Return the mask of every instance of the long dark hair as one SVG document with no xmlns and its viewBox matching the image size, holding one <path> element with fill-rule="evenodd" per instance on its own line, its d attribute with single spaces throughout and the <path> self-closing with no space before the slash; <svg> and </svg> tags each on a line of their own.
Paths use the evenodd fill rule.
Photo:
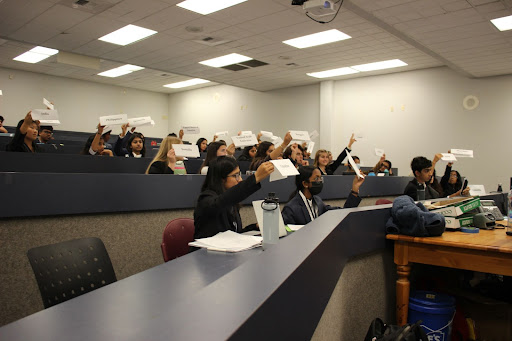
<svg viewBox="0 0 512 341">
<path fill-rule="evenodd" d="M 23 119 L 19 121 L 16 127 L 15 134 L 13 138 L 11 140 L 6 147 L 7 152 L 8 151 L 12 150 L 12 143 L 18 139 L 20 135 L 24 135 L 21 132 L 21 126 L 23 125 L 24 121 L 24 119 Z M 38 148 L 35 142 L 36 141 L 32 141 L 32 145 L 34 152 Z M 35 122 L 32 124 L 36 124 Z"/>
<path fill-rule="evenodd" d="M 261 163 L 261 161 L 267 157 L 267 152 L 269 148 L 274 144 L 268 141 L 264 141 L 259 144 L 259 145 L 255 156 L 250 166 L 250 170 L 256 170 L 257 168 Z"/>
<path fill-rule="evenodd" d="M 127 149 L 129 153 L 132 153 L 132 149 L 131 144 L 135 138 L 141 138 L 143 145 L 141 152 L 142 157 L 145 157 L 146 150 L 145 143 L 145 139 L 144 135 L 138 132 L 134 132 L 130 137 L 127 143 L 127 145 L 126 149 Z"/>
<path fill-rule="evenodd" d="M 202 142 L 206 140 L 207 139 L 202 137 L 198 139 L 196 143 L 197 147 L 198 145 L 199 152 L 206 152 L 208 149 L 208 145 L 207 148 L 204 150 L 206 151 L 201 151 L 201 146 Z"/>
<path fill-rule="evenodd" d="M 238 167 L 238 164 L 234 158 L 225 156 L 220 156 L 210 162 L 207 174 L 201 190 L 204 191 L 209 190 L 213 191 L 218 194 L 222 194 L 224 191 L 223 180 L 225 180 L 229 174 Z"/>
<path fill-rule="evenodd" d="M 218 149 L 222 146 L 227 144 L 223 141 L 215 141 L 217 142 L 213 142 L 208 146 L 207 153 L 206 157 L 200 168 L 198 173 L 200 174 L 203 167 L 205 167 L 209 166 L 212 161 L 217 158 L 217 153 Z"/>
<path fill-rule="evenodd" d="M 96 135 L 97 134 L 92 134 L 88 139 L 84 147 L 80 153 L 80 154 L 85 155 L 90 155 L 89 151 L 93 141 Z M 100 140 L 104 138 L 102 137 L 100 137 Z"/>
<path fill-rule="evenodd" d="M 290 196 L 289 200 L 291 200 L 298 192 L 303 190 L 304 188 L 303 182 L 309 182 L 309 180 L 313 173 L 317 167 L 311 166 L 303 166 L 298 168 L 299 175 L 296 175 L 295 180 L 296 189 L 294 190 Z"/>
</svg>

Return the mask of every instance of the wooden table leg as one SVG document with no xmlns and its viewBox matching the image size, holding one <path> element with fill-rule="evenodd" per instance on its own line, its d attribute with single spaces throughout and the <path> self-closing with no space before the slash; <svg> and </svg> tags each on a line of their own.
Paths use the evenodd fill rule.
<svg viewBox="0 0 512 341">
<path fill-rule="evenodd" d="M 409 277 L 411 269 L 411 265 L 398 265 L 397 268 L 398 279 L 396 282 L 396 311 L 397 323 L 400 327 L 407 323 L 408 313 L 408 309 L 410 289 L 410 284 Z"/>
<path fill-rule="evenodd" d="M 408 260 L 408 245 L 406 242 L 396 241 L 394 245 L 394 260 L 397 267 L 398 278 L 396 282 L 396 313 L 397 323 L 400 327 L 407 323 L 410 286 L 409 276 L 411 271 L 411 266 Z"/>
</svg>

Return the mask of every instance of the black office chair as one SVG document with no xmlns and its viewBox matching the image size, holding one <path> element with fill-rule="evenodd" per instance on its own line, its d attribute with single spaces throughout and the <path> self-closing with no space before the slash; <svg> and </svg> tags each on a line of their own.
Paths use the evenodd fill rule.
<svg viewBox="0 0 512 341">
<path fill-rule="evenodd" d="M 117 280 L 109 255 L 102 241 L 98 238 L 87 238 L 77 239 L 30 249 L 27 254 L 38 284 L 45 309 L 114 282 Z"/>
</svg>

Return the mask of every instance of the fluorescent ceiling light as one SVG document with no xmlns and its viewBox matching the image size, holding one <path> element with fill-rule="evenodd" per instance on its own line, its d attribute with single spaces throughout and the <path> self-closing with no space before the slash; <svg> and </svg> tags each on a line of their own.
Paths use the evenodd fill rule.
<svg viewBox="0 0 512 341">
<path fill-rule="evenodd" d="M 22 62 L 31 63 L 36 63 L 41 61 L 49 57 L 58 53 L 59 51 L 54 49 L 38 46 L 12 59 L 14 60 Z"/>
<path fill-rule="evenodd" d="M 248 0 L 187 0 L 176 4 L 180 7 L 200 14 L 206 15 L 241 3 Z"/>
<path fill-rule="evenodd" d="M 408 65 L 408 64 L 398 59 L 393 59 L 395 60 L 390 60 L 365 64 L 364 64 L 353 66 L 350 67 L 359 71 L 368 71 L 381 70 L 383 69 L 399 67 Z"/>
<path fill-rule="evenodd" d="M 124 46 L 132 43 L 146 38 L 159 32 L 148 29 L 134 25 L 130 24 L 98 39 L 100 40 L 114 44 L 120 45 Z"/>
<path fill-rule="evenodd" d="M 335 69 L 318 72 L 311 73 L 307 73 L 307 75 L 312 77 L 319 78 L 325 78 L 338 76 L 352 74 L 360 72 L 349 67 L 343 67 L 341 68 Z"/>
<path fill-rule="evenodd" d="M 194 79 L 192 79 L 185 81 L 175 83 L 164 85 L 164 87 L 173 88 L 175 89 L 180 88 L 192 86 L 196 85 L 210 82 L 210 81 L 202 79 L 196 78 Z"/>
<path fill-rule="evenodd" d="M 238 63 L 254 59 L 252 58 L 234 53 L 231 54 L 199 62 L 201 64 L 213 67 L 221 67 Z"/>
<path fill-rule="evenodd" d="M 140 67 L 135 65 L 126 64 L 126 65 L 102 72 L 98 74 L 98 75 L 106 77 L 110 77 L 112 78 L 117 77 L 131 73 L 135 71 L 138 71 L 144 69 L 144 67 Z"/>
<path fill-rule="evenodd" d="M 297 48 L 305 48 L 320 45 L 326 44 L 351 38 L 350 36 L 340 31 L 335 29 L 331 29 L 326 31 L 308 35 L 284 41 L 283 43 L 293 46 Z"/>
<path fill-rule="evenodd" d="M 498 18 L 491 20 L 490 20 L 500 31 L 511 30 L 512 28 L 512 15 L 510 16 L 509 16 Z"/>
</svg>

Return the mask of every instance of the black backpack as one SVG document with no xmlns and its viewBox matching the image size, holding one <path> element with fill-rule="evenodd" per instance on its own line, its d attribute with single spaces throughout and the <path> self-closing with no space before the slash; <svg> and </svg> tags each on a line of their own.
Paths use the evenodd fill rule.
<svg viewBox="0 0 512 341">
<path fill-rule="evenodd" d="M 428 338 L 425 332 L 421 326 L 422 321 L 421 320 L 413 324 L 407 324 L 403 326 L 387 325 L 379 318 L 375 318 L 371 323 L 364 341 L 428 341 Z"/>
</svg>

